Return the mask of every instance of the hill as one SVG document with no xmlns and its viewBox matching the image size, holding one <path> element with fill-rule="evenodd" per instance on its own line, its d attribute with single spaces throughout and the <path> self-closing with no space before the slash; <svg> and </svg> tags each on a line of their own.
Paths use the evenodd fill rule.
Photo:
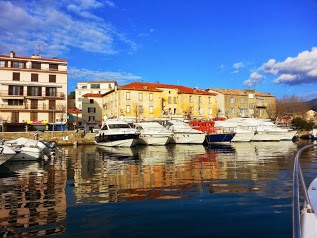
<svg viewBox="0 0 317 238">
<path fill-rule="evenodd" d="M 312 100 L 306 102 L 309 106 L 309 108 L 315 111 L 317 111 L 317 97 L 316 99 L 312 99 Z"/>
</svg>

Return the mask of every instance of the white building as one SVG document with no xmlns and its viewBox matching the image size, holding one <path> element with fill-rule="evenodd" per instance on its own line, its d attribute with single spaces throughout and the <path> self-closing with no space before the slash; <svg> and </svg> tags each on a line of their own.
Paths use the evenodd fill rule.
<svg viewBox="0 0 317 238">
<path fill-rule="evenodd" d="M 76 108 L 81 109 L 82 109 L 83 105 L 82 101 L 83 99 L 83 95 L 88 94 L 102 94 L 106 93 L 111 90 L 112 90 L 117 86 L 117 82 L 115 81 L 92 81 L 90 82 L 78 82 L 75 91 L 75 104 Z"/>
<path fill-rule="evenodd" d="M 13 51 L 8 55 L 0 55 L 0 123 L 4 125 L 5 131 L 20 131 L 26 127 L 28 129 L 44 129 L 48 123 L 62 122 L 66 122 L 67 118 L 67 86 L 68 82 L 67 67 L 67 61 L 54 58 L 50 59 L 35 55 L 31 57 L 26 57 L 16 56 Z"/>
</svg>

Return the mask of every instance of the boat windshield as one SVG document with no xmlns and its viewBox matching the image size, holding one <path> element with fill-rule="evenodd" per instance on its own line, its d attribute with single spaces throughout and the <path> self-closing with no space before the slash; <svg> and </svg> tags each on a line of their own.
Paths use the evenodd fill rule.
<svg viewBox="0 0 317 238">
<path fill-rule="evenodd" d="M 129 128 L 131 127 L 127 124 L 110 124 L 108 125 L 110 129 L 116 129 L 125 128 Z"/>
</svg>

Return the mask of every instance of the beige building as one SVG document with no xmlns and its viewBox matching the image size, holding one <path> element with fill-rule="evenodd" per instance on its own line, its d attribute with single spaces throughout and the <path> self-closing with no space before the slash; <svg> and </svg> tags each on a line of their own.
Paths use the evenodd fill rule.
<svg viewBox="0 0 317 238">
<path fill-rule="evenodd" d="M 0 55 L 0 122 L 3 131 L 15 131 L 23 129 L 27 126 L 27 129 L 33 130 L 46 127 L 48 123 L 62 122 L 63 124 L 67 119 L 67 84 L 68 80 L 67 69 L 67 61 L 54 58 L 50 59 L 35 55 L 31 57 L 24 57 L 16 56 L 14 52 L 11 52 L 10 55 Z"/>
<path fill-rule="evenodd" d="M 271 94 L 264 93 L 254 90 L 246 89 L 248 90 L 224 89 L 215 88 L 211 88 L 207 90 L 210 92 L 217 93 L 216 99 L 217 109 L 217 117 L 224 117 L 228 118 L 239 117 L 266 118 L 275 118 L 276 114 L 276 98 Z"/>
<path fill-rule="evenodd" d="M 75 91 L 75 104 L 76 108 L 81 109 L 82 109 L 83 104 L 82 106 L 83 95 L 90 93 L 91 94 L 102 94 L 114 89 L 117 84 L 117 82 L 115 81 L 93 81 L 89 82 L 78 82 Z"/>
<path fill-rule="evenodd" d="M 82 114 L 81 125 L 87 133 L 88 131 L 92 132 L 93 129 L 98 128 L 101 126 L 102 122 L 102 116 L 103 94 L 98 94 L 88 93 L 82 96 Z"/>
<path fill-rule="evenodd" d="M 155 83 L 136 82 L 119 87 L 115 87 L 115 89 L 105 94 L 103 98 L 103 116 L 105 115 L 109 118 L 118 118 L 123 117 L 127 120 L 133 121 L 150 119 L 151 120 L 176 118 L 174 119 L 212 118 L 216 115 L 215 111 L 216 105 L 216 94 L 208 92 L 203 90 L 195 89 L 177 85 Z"/>
</svg>

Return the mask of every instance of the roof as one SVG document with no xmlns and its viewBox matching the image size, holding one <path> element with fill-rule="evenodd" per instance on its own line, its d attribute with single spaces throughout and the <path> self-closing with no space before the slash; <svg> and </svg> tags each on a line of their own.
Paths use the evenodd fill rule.
<svg viewBox="0 0 317 238">
<path fill-rule="evenodd" d="M 119 89 L 138 90 L 140 91 L 144 90 L 145 91 L 155 91 L 159 92 L 162 91 L 163 87 L 165 89 L 169 88 L 170 89 L 174 89 L 178 90 L 178 93 L 194 94 L 209 95 L 217 95 L 216 93 L 208 92 L 207 91 L 194 88 L 191 88 L 183 86 L 167 84 L 153 83 L 138 82 L 135 82 L 119 87 Z"/>
<path fill-rule="evenodd" d="M 42 57 L 37 55 L 37 56 L 32 57 L 18 56 L 11 57 L 10 55 L 0 55 L 0 58 L 12 59 L 12 60 L 16 59 L 30 61 L 49 61 L 59 63 L 67 63 L 67 60 L 61 60 L 57 58 L 42 58 Z"/>
<path fill-rule="evenodd" d="M 101 83 L 116 83 L 114 84 L 118 83 L 114 80 L 101 80 L 97 81 L 87 81 L 83 82 L 85 81 L 79 82 L 78 81 L 78 85 L 80 83 L 90 84 Z"/>
<path fill-rule="evenodd" d="M 252 92 L 257 96 L 265 96 L 274 97 L 273 95 L 269 93 L 265 93 L 258 91 L 254 90 L 250 90 L 246 89 L 247 90 L 230 89 L 211 88 L 210 88 L 207 90 L 212 90 L 219 93 L 226 95 L 247 96 L 246 95 L 251 92 Z"/>
<path fill-rule="evenodd" d="M 82 97 L 103 97 L 104 94 L 91 93 L 87 93 L 87 94 L 82 95 Z"/>
</svg>

